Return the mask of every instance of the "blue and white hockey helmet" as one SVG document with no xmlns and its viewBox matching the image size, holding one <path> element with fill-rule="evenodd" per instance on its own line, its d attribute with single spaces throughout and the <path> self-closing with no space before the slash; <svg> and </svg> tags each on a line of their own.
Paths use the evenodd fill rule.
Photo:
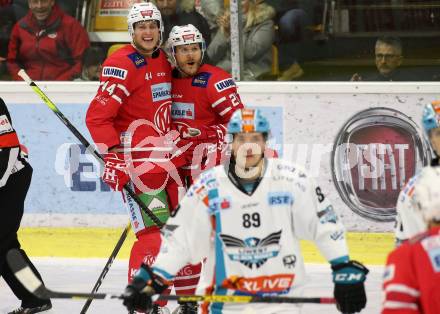
<svg viewBox="0 0 440 314">
<path fill-rule="evenodd" d="M 255 132 L 264 133 L 268 134 L 270 130 L 270 126 L 268 120 L 264 117 L 259 109 L 253 109 L 246 108 L 239 110 L 235 111 L 230 120 L 228 127 L 228 134 L 246 133 Z"/>
<path fill-rule="evenodd" d="M 430 130 L 440 127 L 440 101 L 434 101 L 425 106 L 423 112 L 422 121 L 423 127 L 426 133 L 428 134 Z"/>
</svg>

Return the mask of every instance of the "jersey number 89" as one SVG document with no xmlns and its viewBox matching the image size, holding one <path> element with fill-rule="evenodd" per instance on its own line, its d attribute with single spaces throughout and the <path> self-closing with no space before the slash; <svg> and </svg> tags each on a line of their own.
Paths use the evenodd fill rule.
<svg viewBox="0 0 440 314">
<path fill-rule="evenodd" d="M 243 221 L 243 227 L 247 228 L 254 227 L 260 227 L 261 223 L 260 216 L 258 212 L 250 214 L 247 213 L 242 215 Z"/>
</svg>

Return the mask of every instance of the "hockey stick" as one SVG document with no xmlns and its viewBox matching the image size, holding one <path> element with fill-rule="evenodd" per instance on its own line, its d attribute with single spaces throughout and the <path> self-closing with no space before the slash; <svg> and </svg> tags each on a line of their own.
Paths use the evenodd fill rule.
<svg viewBox="0 0 440 314">
<path fill-rule="evenodd" d="M 110 256 L 107 261 L 107 262 L 97 280 L 91 292 L 93 294 L 97 292 L 103 281 L 119 251 L 123 244 L 131 227 L 131 223 L 129 222 L 126 226 L 117 243 Z M 93 298 L 88 298 L 81 310 L 80 314 L 85 314 L 90 306 L 93 300 Z"/>
<path fill-rule="evenodd" d="M 48 299 L 48 298 L 55 299 L 124 299 L 123 295 L 106 293 L 87 293 L 65 292 L 54 291 L 46 288 L 39 278 L 33 272 L 23 257 L 20 251 L 16 249 L 12 249 L 7 254 L 7 261 L 15 276 L 27 290 L 39 298 Z M 286 297 L 264 296 L 227 295 L 160 295 L 153 300 L 169 300 L 181 302 L 199 302 L 222 303 L 310 303 L 331 304 L 335 304 L 335 299 L 324 297 Z"/>
<path fill-rule="evenodd" d="M 52 101 L 48 97 L 36 84 L 27 74 L 23 68 L 17 74 L 33 89 L 36 94 L 38 94 L 43 101 L 57 116 L 75 136 L 80 142 L 80 143 L 84 145 L 88 151 L 98 159 L 98 161 L 103 162 L 103 158 L 100 154 L 75 127 L 62 113 Z M 127 183 L 124 187 L 125 191 L 128 193 L 145 212 L 154 223 L 160 228 L 164 225 L 154 213 L 150 211 Z"/>
</svg>

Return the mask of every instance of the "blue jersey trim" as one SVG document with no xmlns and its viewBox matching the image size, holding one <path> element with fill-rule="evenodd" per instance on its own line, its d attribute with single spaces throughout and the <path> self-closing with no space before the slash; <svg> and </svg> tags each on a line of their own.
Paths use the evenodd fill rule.
<svg viewBox="0 0 440 314">
<path fill-rule="evenodd" d="M 222 248 L 222 241 L 219 235 L 220 235 L 222 231 L 221 220 L 221 216 L 220 211 L 215 212 L 216 226 L 216 233 L 215 250 L 216 254 L 215 273 L 216 283 L 215 288 L 213 293 L 217 295 L 226 295 L 227 289 L 221 287 L 223 282 L 226 278 L 226 271 L 225 267 L 224 256 Z M 223 303 L 216 303 L 210 305 L 211 312 L 214 314 L 221 314 L 223 307 Z"/>
<path fill-rule="evenodd" d="M 345 263 L 349 261 L 349 257 L 348 255 L 344 255 L 346 256 L 339 257 L 335 259 L 328 261 L 330 262 L 332 266 L 334 266 L 341 263 Z"/>
</svg>

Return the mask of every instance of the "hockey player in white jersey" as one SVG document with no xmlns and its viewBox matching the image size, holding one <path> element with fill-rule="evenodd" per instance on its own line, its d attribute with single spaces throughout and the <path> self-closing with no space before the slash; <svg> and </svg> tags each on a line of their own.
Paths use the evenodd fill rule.
<svg viewBox="0 0 440 314">
<path fill-rule="evenodd" d="M 400 193 L 398 199 L 396 206 L 397 215 L 395 229 L 396 245 L 400 245 L 402 242 L 407 240 L 417 234 L 426 231 L 426 224 L 416 210 L 411 199 L 414 188 L 418 180 L 418 174 L 415 174 L 406 184 Z M 434 101 L 424 107 L 422 119 L 422 126 L 428 137 L 434 154 L 434 156 L 429 167 L 439 167 L 440 145 L 440 101 Z"/>
<path fill-rule="evenodd" d="M 197 292 L 201 294 L 230 295 L 244 294 L 259 295 L 298 296 L 305 281 L 304 263 L 298 239 L 306 239 L 315 242 L 323 256 L 328 260 L 333 270 L 334 294 L 338 309 L 344 313 L 357 313 L 366 306 L 364 283 L 368 271 L 362 264 L 349 260 L 344 228 L 330 203 L 321 190 L 302 168 L 281 159 L 266 159 L 263 154 L 269 131 L 269 123 L 257 109 L 242 109 L 235 112 L 228 126 L 228 131 L 233 137 L 231 162 L 227 165 L 221 165 L 202 173 L 183 199 L 175 216 L 168 220 L 164 230 L 161 250 L 150 272 L 145 266 L 141 268 L 130 285 L 126 287 L 124 305 L 130 310 L 147 310 L 152 307 L 151 297 L 141 291 L 147 286 L 157 294 L 161 293 L 179 269 L 185 264 L 194 263 L 207 258 Z M 240 313 L 244 310 L 262 314 L 277 313 L 299 313 L 300 308 L 291 304 L 248 304 L 214 303 L 201 306 L 202 313 Z"/>
</svg>

